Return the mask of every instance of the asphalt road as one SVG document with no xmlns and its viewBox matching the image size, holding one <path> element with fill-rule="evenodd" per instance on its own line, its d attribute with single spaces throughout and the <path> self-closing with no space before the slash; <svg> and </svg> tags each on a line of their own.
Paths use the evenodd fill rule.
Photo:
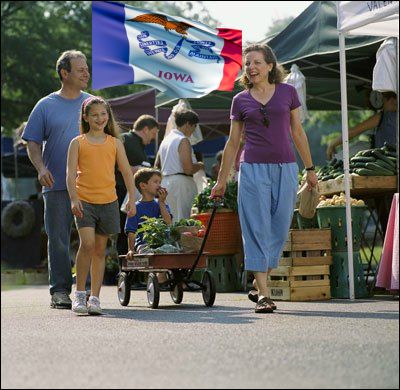
<svg viewBox="0 0 400 390">
<path fill-rule="evenodd" d="M 257 388 L 399 388 L 399 302 L 390 297 L 381 297 L 370 300 L 333 300 L 325 302 L 278 302 L 278 310 L 272 314 L 255 314 L 253 305 L 244 293 L 218 294 L 214 308 L 205 308 L 200 294 L 186 293 L 182 305 L 173 305 L 168 293 L 161 293 L 160 309 L 156 310 L 148 309 L 145 292 L 133 292 L 129 307 L 121 307 L 117 299 L 116 287 L 103 287 L 101 295 L 102 305 L 105 313 L 102 317 L 77 316 L 69 310 L 50 309 L 48 291 L 45 286 L 1 291 L 1 388 Z"/>
</svg>

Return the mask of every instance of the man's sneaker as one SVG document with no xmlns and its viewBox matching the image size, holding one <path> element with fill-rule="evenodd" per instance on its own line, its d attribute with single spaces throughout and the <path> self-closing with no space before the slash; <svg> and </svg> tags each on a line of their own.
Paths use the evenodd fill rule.
<svg viewBox="0 0 400 390">
<path fill-rule="evenodd" d="M 78 314 L 87 314 L 88 312 L 86 301 L 86 295 L 85 291 L 76 291 L 75 293 L 75 297 L 74 301 L 72 305 L 72 311 Z"/>
<path fill-rule="evenodd" d="M 87 303 L 88 311 L 89 314 L 92 315 L 100 315 L 102 314 L 102 310 L 100 306 L 100 302 L 98 298 L 94 296 L 90 296 L 90 297 Z"/>
<path fill-rule="evenodd" d="M 72 302 L 69 296 L 66 292 L 54 292 L 51 298 L 50 308 L 65 309 L 71 309 L 72 303 Z"/>
</svg>

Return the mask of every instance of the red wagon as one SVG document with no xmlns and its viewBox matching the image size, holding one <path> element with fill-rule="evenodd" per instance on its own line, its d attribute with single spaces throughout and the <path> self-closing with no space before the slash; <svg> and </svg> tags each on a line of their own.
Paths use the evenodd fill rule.
<svg viewBox="0 0 400 390">
<path fill-rule="evenodd" d="M 174 303 L 178 304 L 182 303 L 184 291 L 201 291 L 205 305 L 211 307 L 214 303 L 216 295 L 216 287 L 213 275 L 209 269 L 205 271 L 200 282 L 192 278 L 196 268 L 203 269 L 207 268 L 206 261 L 206 256 L 203 252 L 216 211 L 217 207 L 217 203 L 215 203 L 207 229 L 199 253 L 138 254 L 133 256 L 133 259 L 127 259 L 125 255 L 119 256 L 119 263 L 120 271 L 118 281 L 118 297 L 119 301 L 122 306 L 128 306 L 132 290 L 146 290 L 149 306 L 154 309 L 158 308 L 160 295 L 160 291 L 169 291 L 172 299 Z M 156 274 L 158 272 L 167 272 L 167 281 L 159 284 Z M 137 282 L 139 273 L 148 273 L 147 284 Z"/>
</svg>

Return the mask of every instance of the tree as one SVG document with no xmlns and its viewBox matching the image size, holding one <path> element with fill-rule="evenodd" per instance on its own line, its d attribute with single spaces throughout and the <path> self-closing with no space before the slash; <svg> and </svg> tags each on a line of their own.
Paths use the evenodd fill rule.
<svg viewBox="0 0 400 390">
<path fill-rule="evenodd" d="M 265 35 L 266 38 L 270 37 L 279 33 L 285 29 L 294 19 L 293 15 L 285 18 L 273 20 L 273 23 Z"/>
<path fill-rule="evenodd" d="M 39 99 L 60 88 L 60 84 L 55 66 L 58 57 L 65 50 L 76 49 L 85 53 L 88 59 L 89 67 L 91 63 L 91 1 L 33 1 L 29 2 L 19 1 L 1 1 L 1 17 L 2 21 L 1 38 L 2 51 L 1 60 L 1 125 L 9 135 L 20 123 L 27 119 L 30 112 Z M 215 28 L 217 23 L 204 7 L 201 1 L 192 2 L 134 1 L 122 2 L 145 9 L 159 10 L 172 15 L 184 16 L 207 24 Z M 132 85 L 128 86 L 119 86 L 94 92 L 106 98 L 122 96 L 148 88 L 142 85 Z"/>
<path fill-rule="evenodd" d="M 2 54 L 1 59 L 1 84 L 2 88 L 1 101 L 2 107 L 1 116 L 2 126 L 9 130 L 14 128 L 27 118 L 35 103 L 42 97 L 50 92 L 59 88 L 58 76 L 55 69 L 55 63 L 61 52 L 72 48 L 76 48 L 86 53 L 90 52 L 91 48 L 90 29 L 90 2 L 71 2 L 45 1 L 27 2 L 1 1 L 1 7 L 2 27 L 1 34 Z"/>
</svg>

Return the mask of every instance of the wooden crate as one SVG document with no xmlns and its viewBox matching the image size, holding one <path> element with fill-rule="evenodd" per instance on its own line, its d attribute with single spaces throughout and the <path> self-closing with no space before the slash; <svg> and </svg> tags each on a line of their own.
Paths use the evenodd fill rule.
<svg viewBox="0 0 400 390">
<path fill-rule="evenodd" d="M 330 286 L 313 286 L 311 287 L 274 287 L 268 288 L 271 299 L 275 300 L 296 301 L 313 301 L 328 300 L 331 298 L 330 291 Z"/>
<path fill-rule="evenodd" d="M 330 264 L 332 264 L 331 245 L 331 233 L 330 229 L 305 229 L 303 230 L 290 230 L 288 239 L 284 248 L 282 257 L 278 268 L 272 270 L 268 278 L 268 289 L 272 299 L 280 300 L 301 301 L 323 300 L 330 299 Z"/>
<path fill-rule="evenodd" d="M 294 267 L 299 266 L 329 265 L 332 263 L 331 246 L 331 229 L 303 229 L 301 230 L 290 230 L 289 235 L 283 250 L 282 257 L 280 261 L 280 266 L 290 266 Z"/>
<path fill-rule="evenodd" d="M 361 176 L 351 175 L 350 182 L 350 188 L 351 196 L 356 197 L 369 195 L 379 193 L 387 193 L 396 192 L 397 186 L 397 176 Z M 345 191 L 344 177 L 339 179 L 333 179 L 317 183 L 318 184 L 320 195 L 331 196 Z"/>
</svg>

